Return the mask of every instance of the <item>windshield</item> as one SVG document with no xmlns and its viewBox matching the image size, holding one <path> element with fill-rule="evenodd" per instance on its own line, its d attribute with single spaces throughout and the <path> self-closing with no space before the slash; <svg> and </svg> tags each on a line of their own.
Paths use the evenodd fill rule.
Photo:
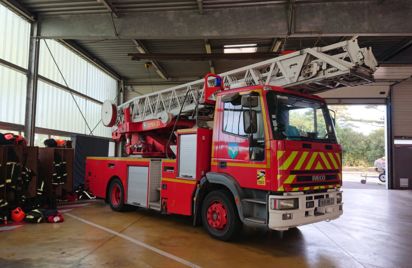
<svg viewBox="0 0 412 268">
<path fill-rule="evenodd" d="M 312 141 L 337 142 L 331 118 L 329 112 L 325 103 L 311 99 L 290 95 L 273 92 L 268 92 L 267 98 L 272 128 L 275 139 L 305 140 Z"/>
</svg>

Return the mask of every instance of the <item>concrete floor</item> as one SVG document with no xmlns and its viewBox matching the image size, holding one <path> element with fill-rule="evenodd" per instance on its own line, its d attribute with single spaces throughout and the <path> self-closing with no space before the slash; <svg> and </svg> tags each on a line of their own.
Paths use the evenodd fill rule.
<svg viewBox="0 0 412 268">
<path fill-rule="evenodd" d="M 344 193 L 344 215 L 336 221 L 313 224 L 283 233 L 272 231 L 245 229 L 237 242 L 227 243 L 211 239 L 200 227 L 193 228 L 188 218 L 162 215 L 146 211 L 119 213 L 113 212 L 102 202 L 95 202 L 87 206 L 75 209 L 65 214 L 65 222 L 60 224 L 50 224 L 26 225 L 13 231 L 0 233 L 0 267 L 181 267 L 190 266 L 213 267 L 412 267 L 412 191 L 392 191 L 369 189 L 355 189 L 348 187 Z"/>
</svg>

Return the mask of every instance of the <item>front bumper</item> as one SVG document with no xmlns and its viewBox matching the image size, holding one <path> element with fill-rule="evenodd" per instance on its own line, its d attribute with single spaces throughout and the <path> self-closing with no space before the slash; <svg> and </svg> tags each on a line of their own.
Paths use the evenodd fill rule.
<svg viewBox="0 0 412 268">
<path fill-rule="evenodd" d="M 286 230 L 298 226 L 323 221 L 327 221 L 337 219 L 343 212 L 343 203 L 337 203 L 337 193 L 343 193 L 339 190 L 331 189 L 326 192 L 322 193 L 309 194 L 297 193 L 289 193 L 282 195 L 269 195 L 269 204 L 273 202 L 271 199 L 281 199 L 298 198 L 299 207 L 297 209 L 287 210 L 280 210 L 272 209 L 270 205 L 269 206 L 269 215 L 268 228 L 276 230 Z M 318 200 L 323 199 L 324 198 L 333 198 L 334 202 L 328 205 L 320 206 Z M 313 207 L 307 208 L 307 202 L 309 202 L 313 200 Z"/>
</svg>

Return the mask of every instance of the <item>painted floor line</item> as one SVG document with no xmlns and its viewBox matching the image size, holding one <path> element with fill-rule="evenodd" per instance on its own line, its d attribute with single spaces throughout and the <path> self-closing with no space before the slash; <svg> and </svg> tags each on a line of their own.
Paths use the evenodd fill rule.
<svg viewBox="0 0 412 268">
<path fill-rule="evenodd" d="M 89 221 L 82 218 L 74 215 L 70 213 L 66 213 L 64 214 L 68 216 L 84 223 L 90 225 L 99 229 L 122 238 L 130 242 L 147 249 L 157 253 L 158 254 L 171 259 L 189 267 L 193 267 L 200 268 L 200 266 L 181 258 L 169 253 L 149 245 L 145 243 L 120 233 L 105 227 Z"/>
</svg>

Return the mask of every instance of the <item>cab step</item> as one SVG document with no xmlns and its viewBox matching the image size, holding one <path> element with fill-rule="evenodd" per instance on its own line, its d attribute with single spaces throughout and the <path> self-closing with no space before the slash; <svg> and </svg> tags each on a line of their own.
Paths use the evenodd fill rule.
<svg viewBox="0 0 412 268">
<path fill-rule="evenodd" d="M 248 217 L 243 219 L 248 222 L 250 222 L 255 224 L 259 224 L 264 225 L 266 224 L 266 220 L 261 218 L 253 217 Z"/>
<path fill-rule="evenodd" d="M 161 206 L 160 202 L 150 202 L 149 204 L 149 208 L 152 209 L 159 211 L 161 210 Z"/>
<path fill-rule="evenodd" d="M 242 201 L 250 203 L 258 204 L 262 205 L 266 205 L 267 203 L 266 201 L 261 199 L 245 198 L 246 199 L 242 199 Z"/>
</svg>

